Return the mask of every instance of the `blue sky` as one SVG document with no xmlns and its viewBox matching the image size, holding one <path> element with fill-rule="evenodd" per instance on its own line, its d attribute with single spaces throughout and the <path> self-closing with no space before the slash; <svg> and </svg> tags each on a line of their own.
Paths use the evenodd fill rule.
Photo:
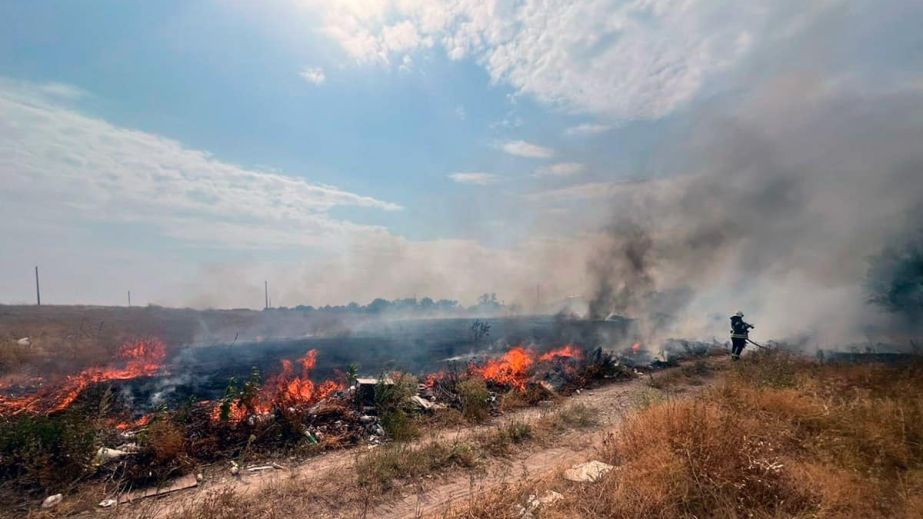
<svg viewBox="0 0 923 519">
<path fill-rule="evenodd" d="M 840 2 L 780 2 L 766 7 L 702 1 L 484 2 L 275 0 L 262 2 L 204 1 L 121 2 L 11 1 L 0 3 L 0 99 L 4 117 L 0 163 L 7 187 L 0 196 L 3 236 L 17 246 L 0 257 L 0 302 L 31 301 L 30 269 L 37 263 L 48 274 L 46 301 L 119 304 L 126 289 L 134 289 L 136 301 L 199 306 L 258 306 L 263 278 L 273 279 L 279 304 L 331 303 L 420 294 L 469 300 L 484 291 L 497 291 L 511 300 L 545 282 L 553 296 L 564 297 L 583 290 L 588 249 L 578 242 L 595 231 L 613 209 L 609 194 L 627 183 L 683 174 L 662 152 L 683 143 L 700 107 L 733 101 L 765 64 L 776 65 L 787 42 L 840 17 L 832 32 L 850 31 L 843 44 L 870 41 L 884 30 L 879 22 L 861 22 L 871 3 L 852 13 Z M 875 67 L 882 57 L 872 52 L 843 59 L 837 70 Z M 918 44 L 908 25 L 887 40 L 899 53 Z"/>
</svg>

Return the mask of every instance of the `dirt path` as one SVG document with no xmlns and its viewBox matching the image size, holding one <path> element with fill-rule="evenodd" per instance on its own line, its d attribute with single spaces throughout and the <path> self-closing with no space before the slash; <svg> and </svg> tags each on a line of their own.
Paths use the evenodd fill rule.
<svg viewBox="0 0 923 519">
<path fill-rule="evenodd" d="M 405 490 L 405 495 L 399 495 L 359 516 L 378 518 L 399 518 L 432 515 L 476 494 L 525 475 L 536 476 L 564 464 L 585 461 L 638 400 L 658 391 L 649 387 L 647 380 L 639 378 L 628 382 L 616 383 L 566 398 L 561 405 L 583 404 L 598 410 L 598 424 L 590 429 L 571 431 L 557 438 L 552 446 L 535 445 L 509 458 L 490 459 L 475 478 L 456 470 L 449 475 L 428 480 Z M 352 467 L 358 454 L 369 447 L 362 446 L 324 454 L 308 460 L 288 470 L 273 470 L 252 474 L 242 474 L 240 478 L 231 477 L 227 471 L 213 474 L 199 487 L 165 496 L 147 505 L 146 517 L 167 517 L 209 494 L 232 491 L 241 496 L 254 495 L 294 479 L 307 483 L 352 477 Z M 489 430 L 513 421 L 532 421 L 552 410 L 541 408 L 529 408 L 505 415 L 484 425 L 445 429 L 421 439 L 417 443 L 439 440 L 463 439 L 476 433 Z M 703 386 L 684 386 L 680 390 L 687 395 L 697 391 Z M 332 511 L 331 517 L 357 517 L 356 511 L 342 515 Z M 127 506 L 126 515 L 136 515 L 138 510 Z M 664 370 L 654 376 L 666 376 L 672 370 Z M 722 359 L 712 359 L 709 363 L 721 363 Z"/>
<path fill-rule="evenodd" d="M 568 398 L 567 404 L 581 403 L 599 410 L 599 424 L 589 430 L 573 430 L 556 439 L 553 446 L 536 448 L 522 452 L 510 459 L 496 459 L 491 461 L 485 471 L 475 479 L 457 478 L 441 481 L 429 488 L 423 488 L 396 501 L 384 504 L 372 510 L 367 517 L 386 519 L 429 517 L 440 517 L 451 507 L 507 482 L 512 482 L 544 475 L 563 466 L 589 461 L 607 436 L 615 430 L 623 417 L 635 404 L 643 392 L 654 391 L 640 379 L 627 384 L 615 385 Z M 685 386 L 675 388 L 684 396 L 691 396 L 706 386 Z"/>
</svg>

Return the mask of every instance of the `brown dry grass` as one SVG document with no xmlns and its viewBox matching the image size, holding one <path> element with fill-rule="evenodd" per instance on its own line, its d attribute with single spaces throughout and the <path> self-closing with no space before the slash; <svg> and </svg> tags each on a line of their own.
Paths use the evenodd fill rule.
<svg viewBox="0 0 923 519">
<path fill-rule="evenodd" d="M 604 518 L 657 517 L 923 517 L 923 366 L 822 366 L 779 353 L 761 353 L 739 363 L 718 386 L 697 399 L 657 402 L 628 416 L 617 434 L 608 439 L 598 453 L 599 459 L 619 467 L 596 484 L 570 484 L 558 478 L 525 482 L 481 498 L 448 516 L 457 518 L 518 517 L 515 505 L 524 503 L 526 496 L 554 489 L 566 495 L 566 499 L 540 511 L 541 518 L 599 517 Z"/>
</svg>

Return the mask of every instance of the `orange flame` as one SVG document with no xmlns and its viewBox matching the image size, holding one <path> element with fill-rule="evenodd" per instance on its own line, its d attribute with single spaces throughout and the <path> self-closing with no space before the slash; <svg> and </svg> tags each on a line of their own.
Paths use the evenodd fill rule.
<svg viewBox="0 0 923 519">
<path fill-rule="evenodd" d="M 124 431 L 133 429 L 137 429 L 143 427 L 147 425 L 152 421 L 153 415 L 148 414 L 142 416 L 136 420 L 127 422 L 122 422 L 115 425 L 115 428 L 120 431 Z"/>
<path fill-rule="evenodd" d="M 631 349 L 632 353 L 637 353 L 639 352 L 641 348 L 641 344 L 637 342 L 633 344 L 632 343 Z"/>
<path fill-rule="evenodd" d="M 552 350 L 542 355 L 539 359 L 540 362 L 549 362 L 555 359 L 566 359 L 570 358 L 578 360 L 583 358 L 583 353 L 581 349 L 569 344 L 558 349 Z"/>
<path fill-rule="evenodd" d="M 425 379 L 423 384 L 427 389 L 432 389 L 441 381 L 445 379 L 447 375 L 445 371 L 438 371 L 428 375 Z"/>
<path fill-rule="evenodd" d="M 49 388 L 27 396 L 16 398 L 0 398 L 0 415 L 9 414 L 15 415 L 24 412 L 39 414 L 49 414 L 64 410 L 72 404 L 86 388 L 92 385 L 113 380 L 125 380 L 154 375 L 161 367 L 166 354 L 166 348 L 163 342 L 158 339 L 144 339 L 124 344 L 119 348 L 118 356 L 123 365 L 119 366 L 115 365 L 88 368 L 75 375 L 67 376 L 61 384 Z"/>
<path fill-rule="evenodd" d="M 249 405 L 249 410 L 239 402 L 234 402 L 230 405 L 228 420 L 233 423 L 238 423 L 244 419 L 250 414 L 266 414 L 276 407 L 293 407 L 315 403 L 328 397 L 334 393 L 344 389 L 344 384 L 329 379 L 317 385 L 310 378 L 310 374 L 316 365 L 317 351 L 312 349 L 303 357 L 296 360 L 301 369 L 300 375 L 295 375 L 294 363 L 286 358 L 281 361 L 281 371 L 269 379 Z M 219 421 L 221 413 L 221 404 L 217 403 L 213 409 L 211 415 L 213 421 Z"/>
<path fill-rule="evenodd" d="M 469 369 L 474 374 L 482 377 L 486 380 L 499 384 L 513 387 L 524 391 L 528 377 L 528 370 L 535 362 L 532 350 L 518 346 L 513 348 L 497 359 L 488 360 L 483 366 L 473 366 Z"/>
</svg>

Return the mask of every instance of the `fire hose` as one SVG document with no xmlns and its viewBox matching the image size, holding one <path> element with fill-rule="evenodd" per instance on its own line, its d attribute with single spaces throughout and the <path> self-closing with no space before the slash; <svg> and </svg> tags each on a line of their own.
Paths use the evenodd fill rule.
<svg viewBox="0 0 923 519">
<path fill-rule="evenodd" d="M 762 349 L 772 349 L 770 348 L 757 343 L 754 341 L 748 338 L 747 337 L 747 341 L 752 344 Z"/>
</svg>

